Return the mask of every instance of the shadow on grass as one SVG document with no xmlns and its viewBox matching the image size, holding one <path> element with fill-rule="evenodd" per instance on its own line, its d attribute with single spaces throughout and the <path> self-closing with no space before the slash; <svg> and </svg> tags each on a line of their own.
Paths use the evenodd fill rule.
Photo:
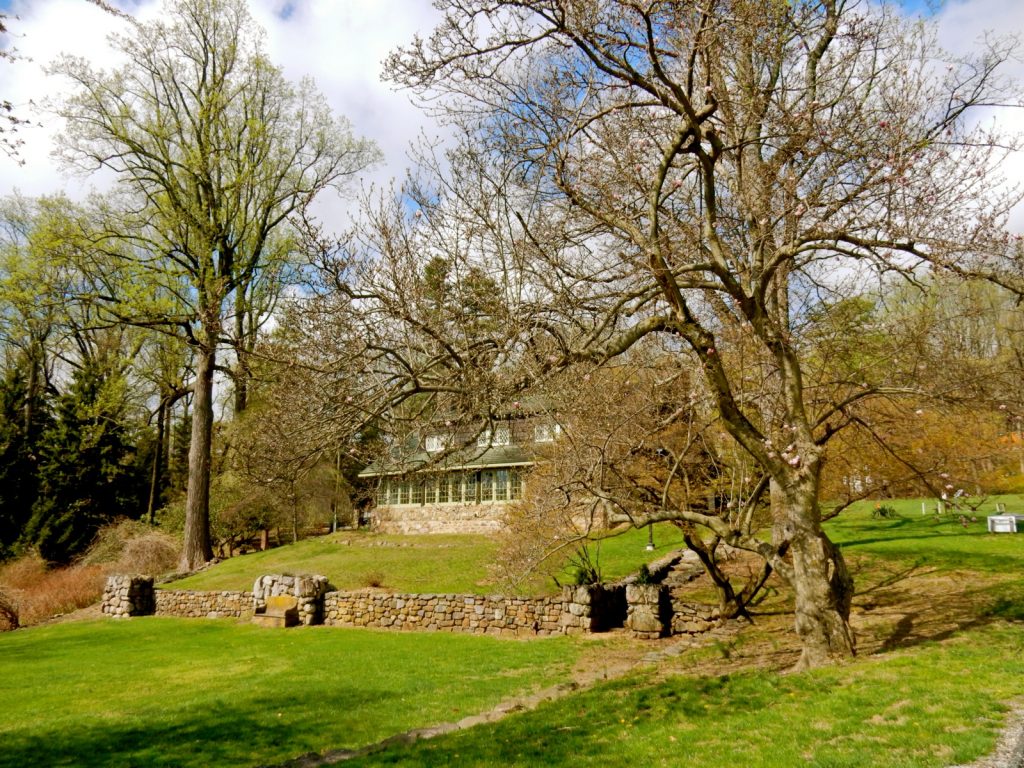
<svg viewBox="0 0 1024 768">
<path fill-rule="evenodd" d="M 85 768 L 104 766 L 180 766 L 255 765 L 281 762 L 296 755 L 331 747 L 360 747 L 359 743 L 345 744 L 346 732 L 335 724 L 337 713 L 357 711 L 359 707 L 392 696 L 384 692 L 347 689 L 330 696 L 319 698 L 314 717 L 321 725 L 310 724 L 309 709 L 295 696 L 246 698 L 236 703 L 218 703 L 172 713 L 167 716 L 131 717 L 121 721 L 100 719 L 45 731 L 28 723 L 22 728 L 3 732 L 0 750 L 0 766 L 13 768 L 27 766 L 73 766 Z M 296 723 L 295 710 L 306 710 L 301 723 Z"/>
</svg>

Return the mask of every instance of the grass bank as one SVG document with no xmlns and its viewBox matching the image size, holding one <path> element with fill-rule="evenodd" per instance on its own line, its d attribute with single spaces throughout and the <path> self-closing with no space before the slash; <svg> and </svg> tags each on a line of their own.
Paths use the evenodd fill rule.
<svg viewBox="0 0 1024 768">
<path fill-rule="evenodd" d="M 802 674 L 780 675 L 773 671 L 747 671 L 713 676 L 651 673 L 611 682 L 509 719 L 404 748 L 396 748 L 347 764 L 354 766 L 632 766 L 787 768 L 810 766 L 821 768 L 937 768 L 971 761 L 993 749 L 1007 710 L 1005 702 L 1024 693 L 1024 634 L 1019 627 L 1001 624 L 942 643 L 934 643 L 837 667 Z"/>
<path fill-rule="evenodd" d="M 177 589 L 212 590 L 250 590 L 256 577 L 271 573 L 317 573 L 327 576 L 335 587 L 343 590 L 358 589 L 370 586 L 386 588 L 396 592 L 493 594 L 504 590 L 492 570 L 498 546 L 492 537 L 467 535 L 420 535 L 410 536 L 375 534 L 363 531 L 345 531 L 227 560 L 202 572 L 167 585 Z M 648 530 L 632 530 L 590 545 L 606 579 L 616 579 L 636 571 L 639 566 L 683 545 L 681 534 L 670 523 L 654 527 L 655 551 L 647 552 Z M 555 584 L 549 580 L 536 580 L 522 587 L 521 592 L 540 594 L 555 591 Z"/>
</svg>

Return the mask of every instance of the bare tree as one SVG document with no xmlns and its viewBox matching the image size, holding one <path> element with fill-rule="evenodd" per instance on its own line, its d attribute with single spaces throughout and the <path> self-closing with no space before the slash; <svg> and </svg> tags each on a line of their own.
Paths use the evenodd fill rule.
<svg viewBox="0 0 1024 768">
<path fill-rule="evenodd" d="M 417 40 L 387 63 L 391 78 L 425 96 L 465 139 L 408 188 L 404 202 L 372 210 L 357 265 L 343 287 L 368 318 L 366 350 L 381 387 L 487 416 L 534 384 L 577 362 L 605 364 L 653 333 L 691 360 L 724 428 L 771 491 L 774 536 L 769 543 L 731 535 L 731 543 L 757 550 L 794 589 L 803 666 L 817 665 L 855 652 L 848 616 L 854 586 L 843 559 L 821 528 L 820 479 L 827 441 L 850 422 L 855 404 L 878 395 L 913 390 L 915 383 L 853 366 L 826 387 L 808 387 L 811 330 L 825 307 L 873 273 L 890 271 L 912 280 L 932 265 L 964 272 L 994 266 L 1020 268 L 1007 248 L 1003 224 L 1019 194 L 998 183 L 995 166 L 1012 141 L 973 124 L 974 110 L 1005 101 L 1011 91 L 997 74 L 1012 46 L 994 39 L 977 56 L 957 59 L 942 53 L 926 25 L 902 21 L 892 10 L 833 0 L 798 4 L 527 0 L 446 0 L 445 19 L 428 40 Z M 471 266 L 485 271 L 496 285 L 486 324 L 434 313 L 423 266 L 433 256 L 447 260 L 449 291 L 464 291 Z M 675 519 L 720 529 L 721 518 L 691 507 L 664 508 L 637 521 Z"/>
</svg>

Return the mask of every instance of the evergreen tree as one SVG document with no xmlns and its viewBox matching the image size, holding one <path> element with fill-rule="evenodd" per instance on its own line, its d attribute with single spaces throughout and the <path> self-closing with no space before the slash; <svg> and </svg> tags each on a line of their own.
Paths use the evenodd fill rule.
<svg viewBox="0 0 1024 768">
<path fill-rule="evenodd" d="M 38 493 L 38 454 L 41 435 L 49 426 L 51 419 L 45 400 L 37 394 L 30 408 L 27 375 L 23 362 L 8 369 L 0 384 L 0 561 L 14 554 L 16 544 L 29 518 Z"/>
<path fill-rule="evenodd" d="M 135 456 L 136 451 L 125 423 L 125 379 L 97 360 L 88 360 L 74 375 L 69 390 L 57 400 L 54 424 L 44 434 L 39 473 L 39 491 L 25 535 L 25 543 L 37 546 L 42 556 L 50 562 L 65 563 L 84 550 L 91 542 L 100 526 L 120 516 L 139 518 L 145 511 L 146 477 Z"/>
</svg>

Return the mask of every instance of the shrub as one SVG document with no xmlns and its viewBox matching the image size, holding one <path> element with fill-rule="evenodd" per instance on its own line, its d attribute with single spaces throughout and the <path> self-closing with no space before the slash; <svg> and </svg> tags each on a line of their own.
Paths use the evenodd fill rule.
<svg viewBox="0 0 1024 768">
<path fill-rule="evenodd" d="M 102 566 L 80 564 L 52 569 L 48 569 L 44 560 L 36 552 L 24 556 L 0 568 L 0 586 L 14 603 L 20 625 L 26 626 L 40 623 L 57 615 L 67 613 L 90 605 L 98 601 L 102 595 L 106 574 Z"/>
<path fill-rule="evenodd" d="M 19 628 L 19 616 L 16 604 L 0 590 L 0 632 L 13 630 Z"/>
<path fill-rule="evenodd" d="M 115 573 L 140 573 L 158 575 L 172 571 L 176 567 L 179 546 L 176 538 L 137 521 L 121 520 L 104 527 L 99 531 L 93 544 L 77 563 L 64 567 L 50 568 L 38 553 L 31 553 L 0 566 L 0 589 L 7 594 L 7 601 L 12 607 L 19 625 L 37 624 L 55 616 L 89 606 L 100 600 L 107 575 Z"/>
<path fill-rule="evenodd" d="M 639 568 L 635 582 L 638 585 L 646 585 L 655 584 L 654 579 L 647 564 L 642 564 Z"/>
<path fill-rule="evenodd" d="M 102 565 L 108 573 L 139 573 L 156 576 L 176 570 L 180 548 L 179 542 L 176 537 L 138 521 L 123 519 L 101 528 L 93 544 L 80 561 L 84 565 Z"/>
</svg>

